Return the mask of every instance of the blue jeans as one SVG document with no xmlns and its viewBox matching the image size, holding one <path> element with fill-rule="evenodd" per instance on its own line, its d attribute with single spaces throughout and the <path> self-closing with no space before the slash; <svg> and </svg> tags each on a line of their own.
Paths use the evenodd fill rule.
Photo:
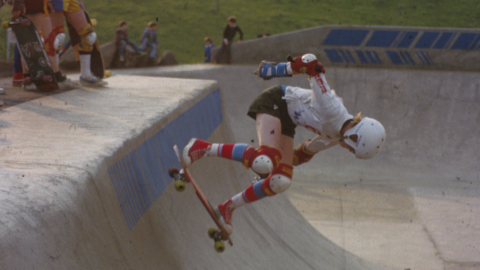
<svg viewBox="0 0 480 270">
<path fill-rule="evenodd" d="M 23 70 L 21 60 L 21 55 L 19 51 L 18 44 L 15 44 L 14 53 L 14 72 L 23 72 Z"/>
<path fill-rule="evenodd" d="M 125 48 L 127 44 L 131 45 L 134 49 L 136 53 L 140 53 L 140 49 L 138 47 L 135 42 L 131 41 L 120 40 L 120 55 L 123 56 L 125 52 Z"/>
<path fill-rule="evenodd" d="M 152 49 L 149 56 L 152 58 L 156 58 L 157 44 L 153 43 L 154 42 L 149 42 L 149 40 L 148 39 L 144 39 L 140 47 L 141 50 L 145 50 L 146 46 L 148 46 L 152 48 Z"/>
</svg>

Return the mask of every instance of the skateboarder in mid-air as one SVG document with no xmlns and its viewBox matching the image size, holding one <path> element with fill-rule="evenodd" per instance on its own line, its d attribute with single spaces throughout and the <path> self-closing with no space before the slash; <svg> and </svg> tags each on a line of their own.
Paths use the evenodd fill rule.
<svg viewBox="0 0 480 270">
<path fill-rule="evenodd" d="M 374 119 L 366 117 L 362 118 L 359 112 L 355 117 L 348 113 L 341 100 L 329 86 L 325 78 L 325 70 L 322 65 L 313 54 L 307 54 L 297 58 L 288 57 L 289 62 L 277 63 L 263 61 L 255 73 L 265 80 L 275 77 L 288 77 L 299 74 L 307 74 L 312 89 L 304 89 L 293 86 L 276 86 L 265 90 L 253 101 L 248 111 L 248 115 L 256 120 L 257 133 L 259 138 L 259 148 L 255 148 L 249 145 L 240 143 L 227 144 L 217 143 L 211 143 L 200 139 L 192 138 L 183 151 L 183 159 L 187 167 L 200 158 L 207 156 L 217 156 L 241 162 L 249 168 L 264 178 L 241 192 L 214 208 L 220 222 L 228 233 L 232 234 L 232 214 L 235 209 L 246 204 L 286 191 L 290 186 L 293 174 L 293 166 L 297 166 L 308 161 L 318 152 L 337 145 L 347 149 L 360 159 L 368 159 L 374 157 L 383 145 L 385 138 L 385 130 L 381 123 Z M 317 134 L 313 140 L 304 142 L 294 149 L 293 140 L 297 124 Z"/>
</svg>

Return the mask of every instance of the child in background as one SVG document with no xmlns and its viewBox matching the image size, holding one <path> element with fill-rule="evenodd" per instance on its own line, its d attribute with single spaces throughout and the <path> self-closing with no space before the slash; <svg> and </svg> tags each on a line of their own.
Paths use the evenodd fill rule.
<svg viewBox="0 0 480 270">
<path fill-rule="evenodd" d="M 127 31 L 128 25 L 125 21 L 121 21 L 119 25 L 120 27 L 116 30 L 115 39 L 115 44 L 120 47 L 120 61 L 125 61 L 124 57 L 125 49 L 125 48 L 127 44 L 131 45 L 137 54 L 142 54 L 140 50 L 135 42 L 129 40 Z"/>
<path fill-rule="evenodd" d="M 241 29 L 236 25 L 236 19 L 233 15 L 228 18 L 228 23 L 223 32 L 223 40 L 221 48 L 219 50 L 215 56 L 215 60 L 214 58 L 215 63 L 217 63 L 219 58 L 220 58 L 223 53 L 226 52 L 227 59 L 227 63 L 231 63 L 232 61 L 231 50 L 231 43 L 233 40 L 237 32 L 241 33 L 238 41 L 238 45 L 241 45 L 241 40 L 243 40 L 243 33 Z"/>
<path fill-rule="evenodd" d="M 206 63 L 211 62 L 211 51 L 214 46 L 215 46 L 212 41 L 209 37 L 205 37 L 204 41 L 205 43 L 205 50 L 204 59 L 203 63 Z"/>
<path fill-rule="evenodd" d="M 158 39 L 156 31 L 158 25 L 154 22 L 149 22 L 147 27 L 143 33 L 141 39 L 141 43 L 140 50 L 144 51 L 148 45 L 152 49 L 149 55 L 149 62 L 150 64 L 154 64 L 156 60 L 156 55 L 158 47 Z"/>
</svg>

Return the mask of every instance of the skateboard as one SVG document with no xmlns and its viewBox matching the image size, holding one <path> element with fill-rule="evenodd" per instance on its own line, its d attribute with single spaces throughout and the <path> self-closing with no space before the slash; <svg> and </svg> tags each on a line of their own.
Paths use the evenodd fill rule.
<svg viewBox="0 0 480 270">
<path fill-rule="evenodd" d="M 232 247 L 233 243 L 228 234 L 218 220 L 215 214 L 212 206 L 209 202 L 206 196 L 189 171 L 185 166 L 179 150 L 176 144 L 174 150 L 177 157 L 183 168 L 179 171 L 177 167 L 170 167 L 168 171 L 169 175 L 175 180 L 175 187 L 177 191 L 181 192 L 186 189 L 186 183 L 191 183 L 194 188 L 196 193 L 198 197 L 217 226 L 217 228 L 212 227 L 208 231 L 208 236 L 214 240 L 214 247 L 216 251 L 220 253 L 225 250 L 225 245 L 222 241 L 227 241 Z"/>
<path fill-rule="evenodd" d="M 104 78 L 106 74 L 105 73 L 105 68 L 103 59 L 98 41 L 96 39 L 91 55 L 91 71 L 93 75 L 100 78 Z M 79 51 L 80 47 L 80 37 L 75 29 L 71 24 L 67 22 L 68 30 L 75 58 L 80 68 L 80 55 Z M 92 26 L 96 25 L 96 19 L 91 19 L 86 11 L 84 11 L 88 23 L 92 24 Z M 107 72 L 107 75 L 112 73 Z"/>
<path fill-rule="evenodd" d="M 3 22 L 1 26 L 5 29 L 11 27 L 15 34 L 18 44 L 19 50 L 32 77 L 25 81 L 27 84 L 34 83 L 39 91 L 56 91 L 59 87 L 56 81 L 50 61 L 46 53 L 42 39 L 32 21 L 27 16 L 20 16 L 20 17 L 11 22 Z"/>
</svg>

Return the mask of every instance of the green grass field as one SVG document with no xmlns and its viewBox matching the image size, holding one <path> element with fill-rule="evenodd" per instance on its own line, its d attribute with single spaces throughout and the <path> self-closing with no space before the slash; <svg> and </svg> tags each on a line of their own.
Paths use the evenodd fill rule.
<svg viewBox="0 0 480 270">
<path fill-rule="evenodd" d="M 463 28 L 480 28 L 480 0 L 333 0 L 227 0 L 207 0 L 199 1 L 177 0 L 83 0 L 83 1 L 92 18 L 97 18 L 98 24 L 95 28 L 101 45 L 112 40 L 119 21 L 124 20 L 129 23 L 128 31 L 130 39 L 138 43 L 141 34 L 149 21 L 158 21 L 158 31 L 160 42 L 160 51 L 172 50 L 180 63 L 200 63 L 203 59 L 204 36 L 210 36 L 216 44 L 220 44 L 227 17 L 233 15 L 237 17 L 237 23 L 244 32 L 244 40 L 254 39 L 258 34 L 265 33 L 276 34 L 328 24 L 357 25 L 448 27 Z M 0 60 L 6 60 L 6 30 L 0 29 Z M 0 12 L 0 20 L 10 20 L 10 7 L 4 7 Z"/>
</svg>

